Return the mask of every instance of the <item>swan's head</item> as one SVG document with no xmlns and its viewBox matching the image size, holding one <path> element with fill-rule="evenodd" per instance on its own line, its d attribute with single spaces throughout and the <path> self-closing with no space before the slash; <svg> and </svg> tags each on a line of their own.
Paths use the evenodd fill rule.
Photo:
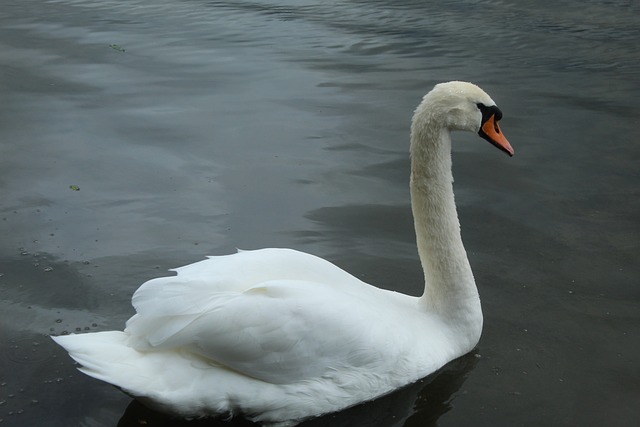
<svg viewBox="0 0 640 427">
<path fill-rule="evenodd" d="M 456 81 L 438 84 L 426 95 L 415 113 L 414 122 L 433 123 L 434 121 L 451 130 L 471 131 L 478 134 L 489 142 L 512 157 L 515 152 L 497 124 L 502 117 L 502 113 L 488 94 L 477 86 L 471 83 Z"/>
</svg>

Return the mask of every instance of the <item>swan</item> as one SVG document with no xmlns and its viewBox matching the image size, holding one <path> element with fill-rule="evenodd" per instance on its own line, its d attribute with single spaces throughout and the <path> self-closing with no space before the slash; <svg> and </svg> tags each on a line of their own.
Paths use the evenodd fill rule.
<svg viewBox="0 0 640 427">
<path fill-rule="evenodd" d="M 423 295 L 414 297 L 370 286 L 322 258 L 290 249 L 269 248 L 213 257 L 174 270 L 178 275 L 153 279 L 143 284 L 131 298 L 137 313 L 127 321 L 125 331 L 109 331 L 51 337 L 79 363 L 82 373 L 114 385 L 153 408 L 188 418 L 239 415 L 268 427 L 288 427 L 322 414 L 337 411 L 388 393 L 424 377 L 473 349 L 480 339 L 483 321 L 479 296 L 461 238 L 452 185 L 451 158 L 451 130 L 473 131 L 512 157 L 514 151 L 497 124 L 503 115 L 491 98 L 475 84 L 455 81 L 438 84 L 425 96 L 413 115 L 410 146 L 411 162 L 410 193 L 419 256 L 424 272 L 425 287 Z"/>
</svg>

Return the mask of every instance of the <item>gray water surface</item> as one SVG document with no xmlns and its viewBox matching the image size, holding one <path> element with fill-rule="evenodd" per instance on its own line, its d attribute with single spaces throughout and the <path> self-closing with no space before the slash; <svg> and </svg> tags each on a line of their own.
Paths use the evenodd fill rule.
<svg viewBox="0 0 640 427">
<path fill-rule="evenodd" d="M 76 372 L 73 362 L 46 335 L 120 329 L 131 314 L 130 295 L 145 280 L 165 274 L 168 269 L 241 248 L 290 247 L 325 257 L 375 286 L 418 295 L 422 286 L 409 205 L 408 127 L 413 108 L 435 83 L 456 79 L 473 81 L 488 91 L 504 112 L 502 127 L 517 153 L 511 160 L 474 135 L 454 135 L 455 187 L 464 240 L 482 297 L 485 320 L 483 338 L 474 352 L 419 383 L 368 404 L 311 421 L 309 426 L 635 426 L 640 418 L 639 201 L 640 119 L 640 3 L 633 1 L 471 1 L 284 0 L 222 1 L 186 0 L 3 0 L 0 12 L 0 423 L 4 426 L 126 426 L 229 425 L 223 422 L 183 423 L 145 410 L 114 388 Z"/>
</svg>

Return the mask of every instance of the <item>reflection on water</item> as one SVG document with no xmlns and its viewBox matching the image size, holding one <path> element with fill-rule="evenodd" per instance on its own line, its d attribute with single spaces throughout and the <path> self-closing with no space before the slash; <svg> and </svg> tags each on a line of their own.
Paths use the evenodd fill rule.
<svg viewBox="0 0 640 427">
<path fill-rule="evenodd" d="M 454 376 L 438 393 L 434 387 L 446 372 L 421 384 L 334 416 L 343 425 L 362 425 L 380 404 L 395 419 L 384 425 L 470 425 L 603 425 L 632 426 L 639 417 L 640 392 L 634 369 L 640 354 L 640 315 L 637 309 L 639 231 L 638 129 L 640 5 L 638 1 L 458 0 L 444 2 L 417 0 L 219 0 L 3 0 L 0 15 L 0 360 L 0 418 L 2 425 L 97 426 L 115 426 L 131 399 L 108 386 L 81 375 L 46 334 L 122 328 L 132 311 L 129 298 L 139 284 L 172 268 L 214 255 L 267 246 L 292 247 L 325 257 L 374 285 L 415 295 L 421 291 L 421 275 L 414 246 L 408 196 L 408 123 L 419 98 L 436 82 L 460 78 L 476 82 L 489 91 L 505 113 L 503 127 L 518 155 L 508 160 L 471 135 L 454 135 L 454 172 L 463 236 L 481 293 L 485 318 L 481 357 L 464 384 L 465 393 L 455 392 L 468 370 Z M 333 425 L 333 415 L 309 422 Z M 440 418 L 452 396 L 456 407 Z"/>
</svg>

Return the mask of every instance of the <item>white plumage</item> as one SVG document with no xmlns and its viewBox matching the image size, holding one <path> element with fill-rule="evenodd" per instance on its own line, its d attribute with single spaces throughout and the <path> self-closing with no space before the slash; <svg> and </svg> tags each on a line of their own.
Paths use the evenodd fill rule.
<svg viewBox="0 0 640 427">
<path fill-rule="evenodd" d="M 470 351 L 478 342 L 482 326 L 482 315 L 477 291 L 461 240 L 453 196 L 450 157 L 450 129 L 486 131 L 489 120 L 497 135 L 482 136 L 512 155 L 513 151 L 499 131 L 493 100 L 471 83 L 452 82 L 435 86 L 415 112 L 412 128 L 412 163 L 411 192 L 419 253 L 425 273 L 425 293 L 419 298 L 371 287 L 322 258 L 288 249 L 265 249 L 215 257 L 176 269 L 177 275 L 148 281 L 135 292 L 132 301 L 137 313 L 128 321 L 125 330 L 53 337 L 81 366 L 81 372 L 117 386 L 155 408 L 189 417 L 239 414 L 269 426 L 290 426 L 312 416 L 339 410 L 376 397 L 428 375 L 450 361 Z"/>
</svg>

